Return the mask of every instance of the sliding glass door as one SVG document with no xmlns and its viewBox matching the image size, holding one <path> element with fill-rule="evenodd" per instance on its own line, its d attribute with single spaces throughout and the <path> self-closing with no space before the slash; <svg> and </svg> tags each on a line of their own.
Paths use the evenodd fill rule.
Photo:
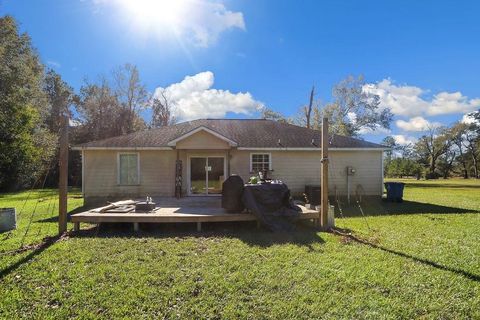
<svg viewBox="0 0 480 320">
<path fill-rule="evenodd" d="M 225 172 L 225 157 L 190 157 L 190 195 L 207 195 L 222 194 L 222 184 L 224 180 Z"/>
</svg>

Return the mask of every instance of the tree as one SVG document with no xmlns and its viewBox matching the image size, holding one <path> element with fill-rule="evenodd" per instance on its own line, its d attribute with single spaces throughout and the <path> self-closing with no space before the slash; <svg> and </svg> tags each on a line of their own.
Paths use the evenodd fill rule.
<svg viewBox="0 0 480 320">
<path fill-rule="evenodd" d="M 45 138 L 41 140 L 43 143 L 43 149 L 50 148 L 50 153 L 53 155 L 51 160 L 52 166 L 48 177 L 45 181 L 48 186 L 56 186 L 58 182 L 58 162 L 59 156 L 58 141 L 60 129 L 63 124 L 62 118 L 67 115 L 70 119 L 72 115 L 70 108 L 74 101 L 75 97 L 73 90 L 54 70 L 48 70 L 45 75 L 44 80 L 43 89 L 46 95 L 47 101 L 47 114 L 45 122 L 45 125 L 52 137 L 49 139 Z"/>
<path fill-rule="evenodd" d="M 437 173 L 436 172 L 438 158 L 443 155 L 447 151 L 450 146 L 450 142 L 445 128 L 430 128 L 428 133 L 420 138 L 415 145 L 415 150 L 419 156 L 421 161 L 428 165 L 429 169 L 428 178 L 436 178 Z"/>
<path fill-rule="evenodd" d="M 450 130 L 450 139 L 452 143 L 456 148 L 457 152 L 456 160 L 462 167 L 463 177 L 467 180 L 469 175 L 468 170 L 468 160 L 467 151 L 465 147 L 465 134 L 468 128 L 467 124 L 460 122 L 456 122 Z"/>
<path fill-rule="evenodd" d="M 363 76 L 355 77 L 349 76 L 334 86 L 333 92 L 334 102 L 324 107 L 323 114 L 329 118 L 331 124 L 330 128 L 333 133 L 348 136 L 358 136 L 361 129 L 369 129 L 374 131 L 380 128 L 384 128 L 389 129 L 393 116 L 389 108 L 379 109 L 380 100 L 379 96 L 364 90 L 365 84 Z"/>
<path fill-rule="evenodd" d="M 284 123 L 290 123 L 290 120 L 280 113 L 269 108 L 265 107 L 264 106 L 261 110 L 261 118 L 264 119 L 271 120 Z"/>
<path fill-rule="evenodd" d="M 478 128 L 476 124 L 472 123 L 467 125 L 467 128 L 464 134 L 465 144 L 472 161 L 473 175 L 475 178 L 479 178 L 479 168 L 480 146 L 480 137 Z"/>
<path fill-rule="evenodd" d="M 168 98 L 167 97 L 167 93 L 163 90 L 158 98 L 153 98 L 151 104 L 152 112 L 152 116 L 151 127 L 159 127 L 171 125 L 176 123 L 176 119 L 173 113 L 172 106 Z"/>
<path fill-rule="evenodd" d="M 475 111 L 468 114 L 469 117 L 474 120 L 473 123 L 476 130 L 476 131 L 480 133 L 480 109 L 477 111 Z"/>
<path fill-rule="evenodd" d="M 45 94 L 42 90 L 42 83 L 44 68 L 39 59 L 37 52 L 33 48 L 29 36 L 25 34 L 19 34 L 17 25 L 13 17 L 5 16 L 0 19 L 0 190 L 11 190 L 31 185 L 45 170 L 45 162 L 49 162 L 50 157 L 48 149 L 41 149 L 52 140 L 48 131 L 43 129 L 42 125 L 47 115 Z"/>
<path fill-rule="evenodd" d="M 383 145 L 389 148 L 389 150 L 385 151 L 386 161 L 388 162 L 392 160 L 393 152 L 398 148 L 397 144 L 395 140 L 392 136 L 386 136 L 382 141 L 382 145 Z"/>
<path fill-rule="evenodd" d="M 80 94 L 75 105 L 78 117 L 76 120 L 81 123 L 78 134 L 78 143 L 101 139 L 121 135 L 124 131 L 124 116 L 123 109 L 115 94 L 105 78 L 102 78 L 98 84 L 86 82 L 80 89 Z"/>
<path fill-rule="evenodd" d="M 412 159 L 400 158 L 395 158 L 390 161 L 386 167 L 386 175 L 389 177 L 396 177 L 403 178 L 401 177 L 415 176 L 419 178 L 422 171 L 422 166 Z"/>
<path fill-rule="evenodd" d="M 70 107 L 73 103 L 74 99 L 74 95 L 73 90 L 66 82 L 62 80 L 61 76 L 53 70 L 48 70 L 45 77 L 43 89 L 47 96 L 48 108 L 48 112 L 46 120 L 46 125 L 52 133 L 58 134 L 61 123 L 61 117 L 65 115 L 71 117 Z"/>
<path fill-rule="evenodd" d="M 319 100 L 314 100 L 315 94 L 315 88 L 313 85 L 309 96 L 309 101 L 308 105 L 302 106 L 296 116 L 292 119 L 288 119 L 287 121 L 297 125 L 316 130 L 320 130 L 322 123 L 323 115 L 322 111 L 320 107 L 321 104 Z"/>
<path fill-rule="evenodd" d="M 408 159 L 415 159 L 416 157 L 415 146 L 411 143 L 405 143 L 407 144 L 397 146 L 397 152 L 399 153 L 400 157 Z"/>
<path fill-rule="evenodd" d="M 139 115 L 140 112 L 146 107 L 148 99 L 148 93 L 144 84 L 140 80 L 138 69 L 136 66 L 128 63 L 118 68 L 113 71 L 113 74 L 116 86 L 115 90 L 118 100 L 123 108 L 122 117 L 123 122 L 122 129 L 122 134 L 133 132 L 145 128 L 145 123 Z"/>
<path fill-rule="evenodd" d="M 450 146 L 450 147 L 446 149 L 445 153 L 441 156 L 439 158 L 438 168 L 442 175 L 444 179 L 446 179 L 450 176 L 450 172 L 453 170 L 454 162 L 456 158 L 457 154 L 456 150 L 454 149 Z"/>
<path fill-rule="evenodd" d="M 473 118 L 473 122 L 467 124 L 464 136 L 465 140 L 465 145 L 472 161 L 473 174 L 475 178 L 480 178 L 479 166 L 480 150 L 480 110 L 468 114 L 472 120 Z"/>
<path fill-rule="evenodd" d="M 310 92 L 309 101 L 308 105 L 303 106 L 300 111 L 300 115 L 298 121 L 297 121 L 300 125 L 305 126 L 305 127 L 310 129 L 312 127 L 311 123 L 312 113 L 314 106 L 314 100 L 315 88 L 313 85 L 312 88 Z"/>
</svg>

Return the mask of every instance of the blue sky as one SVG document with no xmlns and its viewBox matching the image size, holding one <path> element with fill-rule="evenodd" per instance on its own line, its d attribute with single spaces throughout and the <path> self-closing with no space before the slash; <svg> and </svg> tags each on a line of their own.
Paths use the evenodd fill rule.
<svg viewBox="0 0 480 320">
<path fill-rule="evenodd" d="M 71 85 L 78 90 L 85 79 L 96 80 L 100 74 L 109 74 L 113 68 L 127 62 L 137 65 L 143 80 L 152 94 L 158 88 L 165 88 L 178 103 L 179 115 L 185 119 L 197 117 L 254 117 L 256 107 L 262 104 L 288 115 L 294 115 L 301 105 L 307 103 L 310 87 L 315 83 L 318 98 L 323 101 L 331 100 L 331 87 L 346 76 L 363 74 L 369 84 L 368 90 L 381 95 L 383 106 L 391 107 L 396 116 L 390 132 L 366 133 L 365 138 L 378 142 L 387 134 L 395 135 L 399 142 L 414 140 L 428 125 L 449 124 L 462 118 L 464 114 L 480 107 L 480 25 L 479 21 L 480 1 L 216 1 L 178 0 L 172 4 L 161 0 L 68 0 L 0 0 L 0 14 L 12 14 L 21 23 L 21 30 L 28 32 L 44 63 L 55 69 Z"/>
</svg>

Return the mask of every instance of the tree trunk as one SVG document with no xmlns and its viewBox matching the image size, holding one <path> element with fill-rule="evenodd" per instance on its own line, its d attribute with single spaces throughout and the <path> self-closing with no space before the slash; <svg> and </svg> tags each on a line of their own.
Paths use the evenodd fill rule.
<svg viewBox="0 0 480 320">
<path fill-rule="evenodd" d="M 430 174 L 433 175 L 435 171 L 436 167 L 436 159 L 433 157 L 431 157 L 430 164 Z"/>
<path fill-rule="evenodd" d="M 479 178 L 478 170 L 479 172 L 478 167 L 478 161 L 476 156 L 472 153 L 473 166 L 474 170 L 474 174 L 475 178 L 479 179 L 477 178 Z"/>
<path fill-rule="evenodd" d="M 464 179 L 468 179 L 468 171 L 466 161 L 462 161 L 462 163 L 464 174 Z"/>
<path fill-rule="evenodd" d="M 446 169 L 444 173 L 444 179 L 448 179 L 449 173 L 452 169 L 453 165 L 454 158 L 455 160 L 456 153 L 454 152 L 451 157 L 449 162 L 448 160 L 447 164 Z"/>
</svg>

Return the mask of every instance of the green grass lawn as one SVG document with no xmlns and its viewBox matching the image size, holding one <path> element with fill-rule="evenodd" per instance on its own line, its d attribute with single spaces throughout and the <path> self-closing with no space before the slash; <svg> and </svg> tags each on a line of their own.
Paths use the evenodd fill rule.
<svg viewBox="0 0 480 320">
<path fill-rule="evenodd" d="M 34 192 L 19 216 L 19 230 L 0 234 L 0 290 L 0 318 L 147 318 L 373 318 L 480 319 L 480 181 L 449 180 L 427 181 L 406 180 L 405 203 L 395 204 L 377 202 L 361 203 L 365 218 L 357 206 L 342 206 L 343 218 L 338 218 L 335 223 L 344 232 L 351 232 L 352 237 L 318 232 L 307 226 L 301 226 L 297 232 L 288 234 L 275 234 L 256 229 L 253 223 L 208 225 L 204 233 L 198 234 L 186 226 L 173 231 L 173 227 L 163 226 L 146 230 L 136 237 L 129 229 L 101 230 L 84 230 L 78 235 L 70 235 L 56 242 L 14 254 L 4 254 L 19 247 L 35 206 L 33 221 L 24 240 L 24 245 L 39 243 L 44 236 L 56 234 L 57 226 L 52 207 L 56 200 L 53 190 Z M 19 211 L 28 192 L 1 195 L 0 207 L 15 206 Z M 73 210 L 83 202 L 72 192 L 68 209 Z"/>
</svg>

